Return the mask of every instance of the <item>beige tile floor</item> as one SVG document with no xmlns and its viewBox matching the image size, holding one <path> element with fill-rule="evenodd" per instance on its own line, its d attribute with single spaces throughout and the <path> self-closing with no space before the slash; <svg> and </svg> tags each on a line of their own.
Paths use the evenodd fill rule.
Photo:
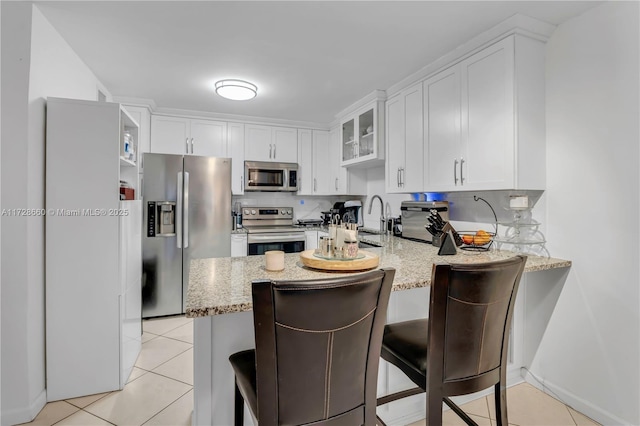
<svg viewBox="0 0 640 426">
<path fill-rule="evenodd" d="M 119 391 L 48 403 L 32 422 L 24 424 L 41 426 L 60 425 L 92 426 L 97 425 L 151 425 L 186 426 L 191 424 L 191 413 L 193 406 L 193 321 L 182 316 L 143 321 L 142 349 L 128 382 L 123 390 Z M 508 407 L 510 424 L 520 426 L 591 426 L 597 423 L 526 383 L 508 389 Z M 495 426 L 495 413 L 490 398 L 485 397 L 461 406 L 480 425 Z M 446 411 L 443 418 L 443 425 L 465 425 L 452 411 Z M 409 426 L 425 426 L 424 420 Z"/>
</svg>

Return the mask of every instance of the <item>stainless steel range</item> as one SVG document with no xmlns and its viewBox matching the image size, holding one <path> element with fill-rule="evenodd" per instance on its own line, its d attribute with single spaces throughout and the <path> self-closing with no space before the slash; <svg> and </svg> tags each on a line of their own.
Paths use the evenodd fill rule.
<svg viewBox="0 0 640 426">
<path fill-rule="evenodd" d="M 305 230 L 293 225 L 294 212 L 292 207 L 243 207 L 243 225 L 247 233 L 247 255 L 261 255 L 270 250 L 281 250 L 287 253 L 293 253 L 300 252 L 305 250 Z"/>
</svg>

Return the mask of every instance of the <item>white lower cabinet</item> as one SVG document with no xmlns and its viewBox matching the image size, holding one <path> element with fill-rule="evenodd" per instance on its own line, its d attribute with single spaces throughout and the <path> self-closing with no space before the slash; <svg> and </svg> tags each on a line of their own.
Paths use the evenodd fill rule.
<svg viewBox="0 0 640 426">
<path fill-rule="evenodd" d="M 242 257 L 247 256 L 247 235 L 243 233 L 239 234 L 231 234 L 231 257 Z"/>
<path fill-rule="evenodd" d="M 391 292 L 387 313 L 387 324 L 428 317 L 429 293 L 429 287 L 424 287 L 403 291 L 395 291 Z M 376 410 L 381 419 L 389 424 L 408 424 L 424 417 L 425 397 L 423 393 L 415 396 L 401 399 L 381 406 Z M 381 359 L 379 368 L 377 393 L 379 397 L 415 387 L 414 383 L 396 367 Z M 407 422 L 401 422 L 400 419 L 407 419 Z"/>
<path fill-rule="evenodd" d="M 306 240 L 305 243 L 305 248 L 306 250 L 319 248 L 318 247 L 318 231 L 314 230 L 306 230 L 305 233 Z"/>
</svg>

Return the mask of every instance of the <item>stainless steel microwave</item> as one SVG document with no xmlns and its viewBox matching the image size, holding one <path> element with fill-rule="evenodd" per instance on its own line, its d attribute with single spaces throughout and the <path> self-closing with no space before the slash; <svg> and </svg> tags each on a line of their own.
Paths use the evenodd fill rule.
<svg viewBox="0 0 640 426">
<path fill-rule="evenodd" d="M 292 192 L 298 191 L 298 163 L 292 163 L 262 162 L 250 161 L 245 161 L 245 180 L 244 191 L 269 191 Z"/>
</svg>

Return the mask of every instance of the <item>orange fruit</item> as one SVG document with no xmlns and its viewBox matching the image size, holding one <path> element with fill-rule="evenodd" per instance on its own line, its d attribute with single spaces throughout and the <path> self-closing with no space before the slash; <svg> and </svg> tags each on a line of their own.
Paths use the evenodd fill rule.
<svg viewBox="0 0 640 426">
<path fill-rule="evenodd" d="M 474 238 L 474 236 L 470 235 L 462 235 L 462 239 L 464 244 L 473 244 Z"/>
</svg>

